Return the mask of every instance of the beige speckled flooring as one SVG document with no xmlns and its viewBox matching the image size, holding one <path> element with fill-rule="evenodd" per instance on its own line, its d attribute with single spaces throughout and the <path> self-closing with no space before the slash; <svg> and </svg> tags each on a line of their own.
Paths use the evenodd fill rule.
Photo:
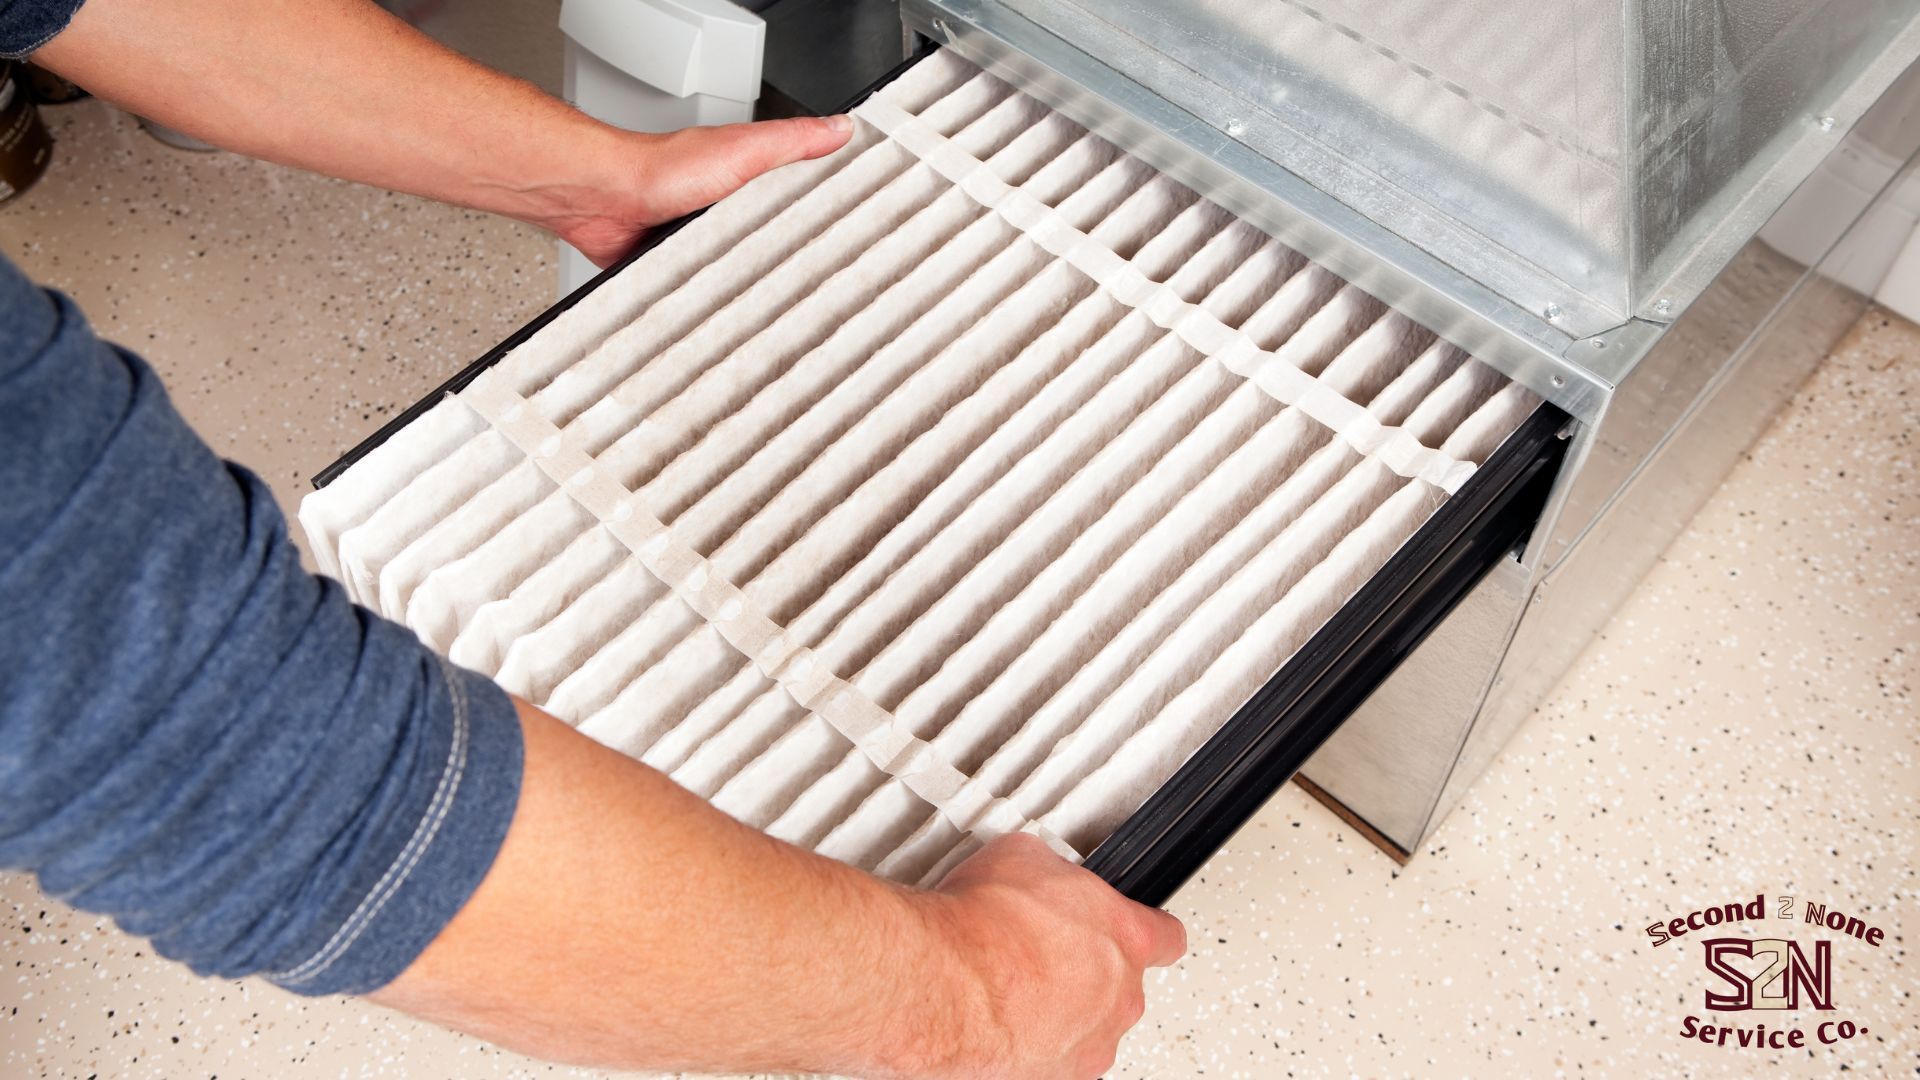
<svg viewBox="0 0 1920 1080">
<path fill-rule="evenodd" d="M 1913 934 L 1920 813 L 1920 727 L 1912 668 L 1920 641 L 1920 494 L 1914 431 L 1920 400 L 1920 327 L 1874 314 L 1861 324 L 1711 502 L 1531 722 L 1409 867 L 1398 868 L 1296 788 L 1285 789 L 1172 904 L 1192 930 L 1193 955 L 1151 985 L 1149 1018 L 1125 1045 L 1116 1076 L 1747 1075 L 1776 1064 L 1806 1076 L 1850 1069 L 1910 1075 L 1920 1063 Z M 61 159 L 43 185 L 0 215 L 0 247 L 44 280 L 74 292 L 104 331 L 155 359 L 188 416 L 223 452 L 255 465 L 291 507 L 310 472 L 547 303 L 551 245 L 519 226 L 234 159 L 164 151 L 100 105 L 87 103 L 53 112 Z M 351 1001 L 303 1001 L 260 983 L 200 982 L 99 921 L 62 909 L 19 877 L 0 878 L 0 1077 L 503 1077 L 570 1075 Z M 1822 899 L 1887 930 L 1879 950 L 1845 938 L 1834 946 L 1836 1012 L 1868 1031 L 1837 1047 L 1781 1054 L 1699 1046 L 1677 1035 L 1706 983 L 1695 945 L 1651 947 L 1640 926 L 1760 891 Z"/>
</svg>

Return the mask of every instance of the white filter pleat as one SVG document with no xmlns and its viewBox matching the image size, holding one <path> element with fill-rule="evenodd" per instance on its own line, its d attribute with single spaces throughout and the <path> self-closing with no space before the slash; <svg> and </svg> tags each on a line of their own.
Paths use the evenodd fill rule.
<svg viewBox="0 0 1920 1080">
<path fill-rule="evenodd" d="M 680 289 L 646 310 L 646 318 L 626 327 L 581 362 L 565 368 L 533 399 L 559 420 L 573 420 L 589 401 L 598 403 L 579 425 L 583 444 L 597 451 L 615 434 L 634 430 L 632 417 L 620 415 L 621 387 L 609 378 L 609 369 L 629 378 L 636 372 L 633 346 L 681 331 L 677 350 L 638 366 L 650 389 L 678 377 L 675 357 L 698 356 L 701 343 L 725 350 L 753 326 L 760 313 L 780 310 L 787 293 L 772 292 L 768 281 L 805 281 L 859 249 L 877 231 L 890 227 L 896 214 L 917 211 L 929 188 L 924 169 L 914 169 L 912 160 L 877 144 L 857 159 L 865 165 L 855 175 L 813 187 L 800 204 L 773 219 L 779 227 L 755 232 L 755 249 L 788 252 L 785 261 L 760 279 L 759 291 L 736 297 L 737 290 Z M 984 102 L 1000 101 L 997 118 L 955 137 L 978 150 L 1011 133 L 1030 131 L 1039 111 L 1030 101 L 1008 97 L 1004 87 L 974 76 L 955 96 L 941 100 L 940 108 L 959 114 Z M 486 439 L 471 439 L 440 464 L 445 472 L 458 472 L 471 483 L 497 480 L 502 470 Z M 448 560 L 429 550 L 415 553 L 390 577 L 389 596 L 382 597 L 383 608 L 403 607 L 418 579 L 417 563 Z M 643 432 L 649 444 L 671 436 L 682 413 L 669 413 Z M 704 215 L 691 229 L 712 234 L 740 215 L 724 215 L 711 227 Z M 729 246 L 725 257 L 702 268 L 701 274 L 721 276 L 735 249 Z M 822 192 L 865 198 L 851 206 L 813 197 Z M 471 536 L 445 535 L 461 556 L 472 550 Z M 545 371 L 546 350 L 529 350 L 527 366 Z M 843 226 L 808 239 L 821 220 L 836 221 Z M 790 313 L 781 335 L 791 341 L 791 326 L 807 316 Z M 421 617 L 444 625 L 445 605 Z M 710 299 L 727 295 L 732 302 L 716 310 Z M 524 486 L 532 470 L 521 469 L 513 479 Z M 361 576 L 374 577 L 382 568 L 368 567 Z M 760 360 L 759 356 L 742 356 L 737 365 Z M 544 503 L 533 512 L 545 514 L 552 508 Z M 846 224 L 848 220 L 867 223 L 862 229 Z M 678 252 L 691 245 L 667 244 Z"/>
<path fill-rule="evenodd" d="M 1199 711 L 1237 708 L 1272 674 L 1268 659 L 1276 645 L 1289 654 L 1305 644 L 1304 627 L 1321 625 L 1398 549 L 1408 531 L 1438 508 L 1441 493 L 1423 485 L 1397 485 L 1397 489 L 1364 521 L 1347 532 L 1328 556 L 1267 610 L 1194 681 L 1039 820 L 1082 848 L 1111 832 L 1121 821 L 1110 792 L 1162 783 L 1205 739 L 1184 717 Z M 1538 402 L 1518 386 L 1509 385 L 1478 410 L 1487 419 L 1459 426 L 1444 444 L 1450 452 L 1481 461 L 1497 442 L 1488 434 L 1510 432 Z M 1384 469 L 1371 461 L 1359 467 L 1380 482 Z"/>
<path fill-rule="evenodd" d="M 624 564 L 628 554 L 615 538 L 599 528 L 584 534 L 552 558 L 538 564 L 530 576 L 515 585 L 507 595 L 478 606 L 471 621 L 456 638 L 449 654 L 454 661 L 497 676 L 510 647 L 561 613 L 591 584 Z M 524 689 L 510 686 L 517 693 Z"/>
<path fill-rule="evenodd" d="M 794 251 L 781 268 L 792 272 L 761 276 L 747 297 L 732 289 L 732 302 L 718 310 L 708 304 L 674 305 L 671 298 L 713 296 L 711 290 L 679 290 L 670 295 L 649 330 L 679 314 L 681 325 L 701 316 L 688 338 L 705 335 L 727 340 L 756 328 L 756 321 L 791 298 L 796 282 L 805 282 L 892 223 L 892 214 L 911 207 L 931 184 L 882 183 L 902 177 L 924 177 L 925 172 L 883 144 L 876 144 L 876 155 L 859 157 L 852 183 L 821 185 L 815 192 L 846 192 L 841 201 L 815 200 L 809 214 L 785 212 L 755 234 L 756 240 L 770 240 L 770 248 Z M 357 597 L 389 607 L 372 592 L 386 554 L 419 536 L 422 516 L 434 521 L 449 511 L 450 500 L 462 500 L 511 466 L 511 455 L 501 455 L 496 434 L 480 430 L 440 462 L 441 477 L 416 477 L 414 497 L 402 491 L 380 507 L 380 513 L 340 540 L 344 578 Z M 947 111 L 963 111 L 1005 96 L 1004 87 L 976 76 L 934 107 Z M 569 352 L 558 336 L 542 335 L 540 345 L 517 350 L 509 374 L 531 369 L 536 379 L 550 370 L 555 352 Z M 626 357 L 625 349 L 643 328 L 635 323 L 601 348 L 574 368 L 577 397 L 601 358 Z M 655 387 L 677 376 L 670 358 L 644 367 Z M 590 398 L 604 405 L 609 401 L 603 390 Z M 824 234 L 813 236 L 822 220 L 831 223 Z M 445 474 L 462 478 L 456 487 L 445 483 Z M 598 453 L 602 444 L 588 437 L 588 449 Z"/>
<path fill-rule="evenodd" d="M 380 573 L 393 553 L 402 550 L 445 519 L 482 485 L 486 473 L 472 467 L 478 460 L 481 469 L 509 467 L 517 456 L 511 445 L 495 432 L 483 432 L 457 451 L 413 478 L 389 501 L 340 536 L 337 550 L 344 581 L 355 600 L 392 611 L 379 588 Z"/>
<path fill-rule="evenodd" d="M 998 596 L 996 581 L 1008 581 L 976 569 L 986 562 L 999 569 L 1032 565 L 1052 545 L 1060 544 L 1097 505 L 1103 486 L 1125 480 L 1128 471 L 1143 468 L 1145 460 L 1116 451 L 1102 455 L 1102 448 L 1119 445 L 1114 429 L 1133 425 L 1159 447 L 1173 442 L 1184 414 L 1204 407 L 1210 396 L 1226 394 L 1230 384 L 1175 340 L 1150 334 L 1158 343 L 1098 390 L 1088 403 L 1040 438 L 1027 453 L 901 564 L 872 595 L 850 609 L 821 641 L 820 652 L 842 668 L 861 667 L 883 643 L 911 625 L 930 625 L 945 614 L 961 621 L 959 632 Z M 1245 298 L 1270 264 L 1250 258 L 1223 287 Z M 1020 540 L 989 549 L 984 543 L 1023 529 Z M 805 635 L 812 629 L 804 617 L 794 624 Z"/>
<path fill-rule="evenodd" d="M 1253 386 L 1235 384 L 1225 399 L 1187 427 L 1177 443 L 1155 459 L 1147 472 L 1118 495 L 1099 502 L 1097 520 L 1076 529 L 1068 547 L 1037 573 L 1025 578 L 1019 595 L 995 607 L 990 619 L 963 643 L 916 633 L 926 627 L 952 625 L 957 621 L 937 615 L 917 621 L 860 675 L 865 686 L 890 673 L 886 661 L 897 656 L 936 658 L 942 666 L 936 673 L 897 665 L 896 685 L 876 698 L 886 703 L 902 684 L 914 689 L 895 711 L 912 730 L 931 735 L 943 690 L 950 706 L 978 688 L 972 679 L 1002 668 L 1031 646 L 1033 640 L 1105 567 L 1139 542 L 1140 534 L 1160 522 L 1183 494 L 1200 489 L 1219 464 L 1283 407 Z M 865 815 L 851 819 L 822 845 L 822 851 L 869 850 L 901 825 L 901 808 L 881 804 Z M 1348 338 L 1329 332 L 1314 339 L 1314 351 L 1299 354 L 1318 372 Z M 1268 305 L 1243 321 L 1249 333 L 1260 334 L 1292 313 L 1283 305 Z M 1235 478 L 1241 491 L 1257 485 L 1258 465 L 1248 465 Z M 1109 449 L 1117 456 L 1139 457 L 1127 451 L 1128 433 L 1122 432 Z M 1235 509 L 1230 505 L 1208 507 L 1209 517 L 1222 517 Z M 1017 548 L 1024 536 L 1017 531 L 1000 550 Z M 974 572 L 995 575 L 991 556 Z M 1044 508 L 1026 523 L 1046 521 Z M 1141 418 L 1153 424 L 1151 410 Z M 1070 661 L 1071 651 L 1056 657 Z"/>
<path fill-rule="evenodd" d="M 672 521 L 697 549 L 710 549 L 733 519 L 713 520 L 714 514 L 679 515 L 675 511 L 704 491 L 699 510 L 727 510 L 732 488 L 750 488 L 757 472 L 783 479 L 811 456 L 824 452 L 887 386 L 911 375 L 926 353 L 904 347 L 882 347 L 883 341 L 924 343 L 939 340 L 938 334 L 901 335 L 897 325 L 865 330 L 860 317 L 884 306 L 884 300 L 847 320 L 845 310 L 827 312 L 843 334 L 860 338 L 832 349 L 816 349 L 717 423 L 710 414 L 695 426 L 705 430 L 698 443 L 712 454 L 680 454 L 665 473 L 659 473 L 664 435 L 643 443 L 635 466 L 623 444 L 616 470 L 632 478 L 653 476 L 641 489 L 646 502 Z M 639 659 L 662 660 L 647 633 L 677 630 L 670 619 L 653 618 L 646 605 L 624 602 L 629 593 L 620 587 L 604 595 L 609 609 L 638 616 L 618 639 L 623 647 L 597 664 L 575 668 L 562 707 L 594 712 L 631 679 Z M 748 384 L 753 370 L 766 368 L 765 359 L 749 348 L 736 350 L 707 370 L 687 392 L 649 417 L 641 431 L 654 434 L 671 427 L 658 418 L 711 385 L 719 393 Z M 944 287 L 949 299 L 935 312 L 955 328 L 977 321 L 979 306 L 991 303 L 1009 279 L 1005 273 L 986 272 Z M 942 258 L 918 263 L 919 267 L 976 268 L 1010 240 L 1004 229 L 969 227 L 947 245 Z M 871 293 L 871 278 L 896 265 L 914 266 L 910 252 L 888 240 L 875 247 L 848 271 L 858 270 L 870 260 L 880 265 L 873 272 L 839 274 L 809 300 L 838 291 L 843 299 Z M 882 354 L 850 371 L 828 362 L 867 354 L 881 346 Z M 912 273 L 897 285 L 903 296 L 940 284 L 916 281 Z M 774 411 L 811 399 L 814 406 L 796 416 Z M 608 641 L 605 621 L 589 643 Z M 726 490 L 712 490 L 715 479 L 736 481 Z M 582 640 L 578 628 L 561 631 L 570 640 Z M 947 210 L 965 210 L 963 201 L 950 200 Z M 603 594 L 595 589 L 581 598 L 584 604 Z"/>
<path fill-rule="evenodd" d="M 828 407 L 807 413 L 811 425 L 773 427 L 773 432 L 737 432 L 725 426 L 707 432 L 706 441 L 719 448 L 762 447 L 772 451 L 759 456 L 777 468 L 789 468 L 819 451 L 838 430 L 826 427 L 810 446 L 804 437 L 809 427 L 819 428 L 836 416 L 854 418 L 890 380 L 925 358 L 925 346 L 945 339 L 977 317 L 977 303 L 991 300 L 1012 268 L 995 266 L 992 273 L 974 273 L 955 295 L 951 281 L 926 280 L 938 271 L 948 274 L 978 266 L 981 258 L 1014 239 L 1009 230 L 990 221 L 976 221 L 946 258 L 924 260 L 925 246 L 910 250 L 902 246 L 883 247 L 862 257 L 881 264 L 869 277 L 896 265 L 913 271 L 888 292 L 900 298 L 948 294 L 950 300 L 921 321 L 926 332 L 900 335 L 897 327 L 881 326 L 877 332 L 865 332 L 859 319 L 841 326 L 841 335 L 863 334 L 854 340 L 841 339 L 814 354 L 843 362 L 846 357 L 875 357 L 850 376 L 822 365 L 823 374 L 814 378 L 823 386 L 839 380 Z M 1111 159 L 1111 154 L 1094 157 L 1075 154 L 1051 161 L 1036 180 L 1058 190 L 1082 185 L 1088 173 Z M 673 507 L 686 498 L 687 486 L 658 490 L 680 478 L 668 475 L 646 489 L 655 506 Z M 1112 175 L 1109 182 L 1083 187 L 1083 198 L 1117 198 L 1128 181 L 1125 175 Z M 753 401 L 789 402 L 800 396 L 778 383 Z M 634 468 L 622 444 L 619 467 L 630 484 L 653 468 Z M 881 303 L 869 309 L 912 310 L 909 304 L 883 295 Z M 713 535 L 697 528 L 691 538 L 699 546 L 709 546 Z M 898 343 L 876 356 L 871 351 L 888 339 Z M 750 480 L 752 469 L 733 473 L 734 480 Z M 947 210 L 966 207 L 964 200 L 948 200 Z M 605 702 L 605 694 L 588 694 L 595 705 Z M 924 243 L 924 238 L 905 233 L 908 242 Z M 1019 152 L 1032 159 L 1033 149 L 1023 146 Z M 742 357 L 737 352 L 724 362 L 730 365 Z M 654 416 L 641 433 L 654 430 Z"/>
<path fill-rule="evenodd" d="M 1015 803 L 1038 813 L 1051 806 L 1061 790 L 1119 748 L 1139 720 L 1154 713 L 1199 674 L 1193 658 L 1219 655 L 1263 609 L 1299 581 L 1381 496 L 1385 469 L 1355 471 L 1351 449 L 1330 442 L 1280 486 L 1273 501 L 1245 522 L 1235 541 L 1267 537 L 1257 549 L 1232 548 L 1227 558 L 1197 561 L 1194 574 L 1148 608 L 1146 617 L 1110 639 L 1024 727 L 1005 741 L 976 773 L 992 788 L 1011 791 Z M 1428 424 L 1459 410 L 1457 402 L 1496 384 L 1479 364 L 1456 367 L 1405 419 L 1410 431 L 1428 432 Z M 890 869 L 911 880 L 914 856 L 951 838 L 936 827 Z M 1258 527 L 1276 519 L 1287 519 L 1284 527 L 1271 531 Z M 1281 643 L 1268 653 L 1284 658 L 1292 652 Z M 1128 794 L 1138 806 L 1152 787 Z M 1204 587 L 1189 592 L 1181 587 L 1205 581 Z M 1166 618 L 1168 608 L 1181 613 L 1179 619 Z"/>
<path fill-rule="evenodd" d="M 439 403 L 301 506 L 318 562 L 362 602 L 413 627 L 430 644 L 770 833 L 903 881 L 932 880 L 993 834 L 1022 828 L 1083 856 L 1114 831 L 1404 545 L 1538 403 L 1531 395 L 1356 288 L 993 77 L 943 53 L 914 67 L 875 98 L 842 152 L 764 176 L 687 225 L 533 334 L 459 396 Z"/>
<path fill-rule="evenodd" d="M 809 441 L 809 425 L 795 424 L 762 445 L 762 451 L 675 523 L 698 546 L 707 546 L 717 533 L 716 524 L 733 525 L 735 532 L 712 556 L 725 573 L 743 578 L 766 560 L 781 534 L 770 529 L 790 531 L 827 509 L 820 503 L 803 516 L 767 513 L 767 490 L 741 492 L 740 506 L 762 510 L 744 524 L 735 518 L 716 523 L 705 511 L 722 508 L 737 488 L 752 488 L 751 480 L 765 468 L 789 471 L 812 457 L 802 480 L 825 481 L 833 471 L 855 466 L 870 471 L 891 454 L 847 453 L 849 447 L 887 447 L 899 441 L 898 424 L 928 426 L 940 416 L 953 379 L 972 384 L 985 376 L 978 365 L 994 356 L 995 349 L 976 337 L 964 339 L 963 348 L 946 350 L 944 362 L 928 364 L 927 346 L 952 340 L 961 327 L 983 325 L 980 306 L 1003 301 L 1007 283 L 1036 268 L 1030 250 L 1005 249 L 933 308 L 924 321 L 931 332 L 906 335 L 881 350 L 862 370 L 864 374 L 889 370 L 892 356 L 919 365 L 905 385 L 892 390 L 855 379 L 842 382 L 831 397 L 839 407 L 815 410 L 814 416 L 860 418 L 861 437 L 821 445 L 847 427 L 838 421 Z M 680 648 L 645 673 L 632 689 L 636 695 L 649 693 L 648 683 L 702 678 L 726 662 L 707 638 L 683 637 Z M 786 486 L 774 503 L 789 495 L 832 495 L 804 482 Z M 749 584 L 748 590 L 755 603 L 777 611 L 762 591 Z M 1088 198 L 1100 198 L 1110 186 L 1097 183 L 1081 189 Z M 1006 327 L 1029 331 L 1031 325 L 1007 323 Z M 642 619 L 647 626 L 664 631 L 655 621 Z M 883 398 L 880 408 L 872 406 L 876 395 Z M 617 732 L 596 724 L 595 731 Z"/>
<path fill-rule="evenodd" d="M 968 429 L 977 412 L 951 410 L 935 430 L 888 466 L 789 552 L 804 557 L 792 566 L 791 584 L 806 585 L 813 550 L 823 556 L 862 519 L 880 514 L 890 499 L 909 509 L 900 523 L 876 539 L 867 533 L 853 538 L 866 557 L 835 581 L 833 590 L 794 624 L 801 631 L 843 618 L 849 603 L 868 593 L 1007 470 L 1009 465 L 1063 419 L 1076 401 L 1085 401 L 1140 342 L 1140 323 L 1116 323 L 1122 312 L 1109 301 L 1096 295 L 1084 298 L 964 404 L 970 409 L 998 408 L 1013 413 L 980 442 L 980 428 Z M 1203 291 L 1250 254 L 1241 242 L 1215 243 L 1195 255 L 1188 239 L 1206 218 L 1190 209 L 1141 250 L 1142 259 L 1172 259 Z M 815 751 L 831 752 L 835 745 L 826 732 L 801 728 L 759 761 L 764 774 L 805 770 Z M 733 785 L 735 794 L 755 800 L 754 809 L 782 801 L 747 776 Z M 1026 365 L 1043 364 L 1058 375 L 1035 391 L 1025 375 Z M 931 492 L 901 491 L 897 485 L 918 475 L 937 479 Z M 808 788 L 800 798 L 834 799 L 835 787 Z M 957 447 L 972 447 L 957 468 L 950 461 Z M 779 565 L 756 586 L 785 571 Z"/>
<path fill-rule="evenodd" d="M 702 273 L 717 282 L 766 276 L 785 253 L 765 243 L 765 225 L 779 215 L 796 209 L 817 215 L 831 208 L 807 204 L 822 188 L 834 193 L 826 180 L 853 162 L 869 160 L 866 151 L 883 142 L 872 132 L 857 130 L 846 152 L 762 174 L 733 197 L 709 209 L 676 242 L 663 245 L 567 310 L 542 332 L 539 344 L 514 363 L 515 391 L 531 396 L 558 378 L 574 381 L 585 399 L 552 413 L 570 418 L 609 388 L 591 385 L 589 354 L 606 347 L 599 360 L 614 362 L 623 348 L 651 341 L 637 324 L 667 303 L 712 302 L 727 295 L 724 291 L 687 287 Z M 933 106 L 976 75 L 964 65 L 934 64 L 918 66 L 890 87 L 917 114 Z M 624 332 L 628 340 L 617 343 L 613 340 Z"/>
<path fill-rule="evenodd" d="M 1201 589 L 1178 590 L 1180 571 L 1190 565 L 1198 570 L 1203 588 L 1216 587 L 1219 573 L 1246 558 L 1245 542 L 1276 530 L 1274 519 L 1289 509 L 1282 501 L 1255 502 L 1261 476 L 1301 474 L 1309 455 L 1327 445 L 1327 434 L 1290 409 L 1271 418 L 1210 476 L 1190 486 L 1178 505 L 1101 571 L 1099 579 L 1073 599 L 1072 606 L 1049 621 L 1037 639 L 989 663 L 961 665 L 959 653 L 941 669 L 969 679 L 942 706 L 958 718 L 941 730 L 934 743 L 969 772 L 979 769 L 982 757 L 1014 735 L 1012 718 L 1033 716 L 1051 694 L 1092 659 L 1082 653 L 1088 642 L 1116 641 L 1133 621 L 1133 634 L 1144 637 L 1162 631 L 1156 618 L 1189 610 Z M 1324 371 L 1329 383 L 1368 401 L 1394 374 L 1409 372 L 1408 383 L 1437 380 L 1450 358 L 1437 349 L 1426 363 L 1407 368 L 1408 355 L 1432 338 L 1397 316 L 1387 316 L 1347 348 Z M 870 800 L 860 815 L 889 830 L 898 812 L 879 800 Z M 1061 733 L 1043 720 L 1025 739 L 1036 748 Z M 1221 540 L 1238 525 L 1239 538 L 1221 547 L 1210 562 L 1194 555 Z M 1389 401 L 1380 401 L 1382 417 L 1400 421 Z M 1323 466 L 1304 475 L 1330 478 L 1332 470 Z M 917 697 L 939 686 L 935 679 L 915 691 Z M 903 707 L 901 718 L 912 724 L 917 713 Z M 983 634 L 975 642 L 994 643 L 999 635 Z M 1116 660 L 1131 654 L 1120 648 L 1109 654 Z M 881 798 L 899 802 L 899 792 L 891 791 Z M 1050 717 L 1064 720 L 1063 710 L 1055 708 Z M 847 829 L 859 827 L 859 817 L 848 820 Z"/>
</svg>

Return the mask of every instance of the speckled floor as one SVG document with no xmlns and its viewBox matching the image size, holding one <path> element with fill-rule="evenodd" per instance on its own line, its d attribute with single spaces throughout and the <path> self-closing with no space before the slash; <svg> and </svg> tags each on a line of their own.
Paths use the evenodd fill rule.
<svg viewBox="0 0 1920 1080">
<path fill-rule="evenodd" d="M 1905 937 L 1916 930 L 1914 849 L 1920 838 L 1920 725 L 1912 669 L 1920 637 L 1920 493 L 1914 429 L 1920 398 L 1920 327 L 1875 313 L 1855 329 L 1420 855 L 1400 869 L 1298 789 L 1286 788 L 1172 904 L 1191 928 L 1192 956 L 1152 982 L 1148 1019 L 1124 1046 L 1117 1076 L 1745 1075 L 1776 1064 L 1809 1076 L 1848 1068 L 1908 1075 L 1920 1066 L 1916 974 Z M 62 157 L 43 185 L 0 215 L 0 246 L 40 278 L 75 293 L 106 333 L 154 358 L 188 416 L 223 452 L 255 465 L 291 507 L 310 472 L 543 306 L 551 295 L 551 244 L 512 224 L 241 161 L 165 151 L 100 105 L 84 103 L 52 113 Z M 17 875 L 0 883 L 0 1077 L 509 1077 L 588 1074 L 540 1065 L 352 1001 L 303 1001 L 260 983 L 200 982 L 111 928 L 58 906 Z M 1758 892 L 1819 899 L 1886 929 L 1881 948 L 1842 938 L 1834 947 L 1834 1013 L 1866 1031 L 1836 1046 L 1773 1054 L 1683 1041 L 1678 1030 L 1707 983 L 1694 945 L 1652 947 L 1641 926 Z"/>
</svg>

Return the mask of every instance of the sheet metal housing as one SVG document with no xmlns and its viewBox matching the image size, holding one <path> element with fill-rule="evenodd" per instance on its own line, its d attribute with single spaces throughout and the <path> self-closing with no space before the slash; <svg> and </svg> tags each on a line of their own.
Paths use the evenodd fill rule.
<svg viewBox="0 0 1920 1080">
<path fill-rule="evenodd" d="M 1558 321 L 1577 337 L 1596 333 L 1667 300 L 1669 310 L 1685 305 L 1790 187 L 1914 57 L 1916 0 L 1409 0 L 1388 4 L 1359 0 L 982 0 L 940 4 L 995 33 L 1023 18 L 1267 161 L 1274 163 L 1534 313 L 1558 309 Z"/>
</svg>

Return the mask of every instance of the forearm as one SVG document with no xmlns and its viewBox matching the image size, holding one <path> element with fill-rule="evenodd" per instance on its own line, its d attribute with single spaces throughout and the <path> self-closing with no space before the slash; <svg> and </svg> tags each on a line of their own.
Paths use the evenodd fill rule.
<svg viewBox="0 0 1920 1080">
<path fill-rule="evenodd" d="M 461 908 L 490 866 L 510 822 L 522 769 L 519 718 L 503 691 L 431 655 L 408 630 L 351 607 L 342 591 L 303 570 L 271 494 L 258 478 L 219 460 L 172 408 L 147 364 L 97 339 L 68 299 L 40 292 L 0 258 L 0 535 L 0 741 L 0 866 L 33 871 L 47 893 L 113 918 L 166 955 L 223 977 L 261 974 L 303 994 L 362 992 L 390 983 Z"/>
<path fill-rule="evenodd" d="M 115 103 L 226 148 L 285 164 L 529 220 L 565 211 L 582 189 L 606 183 L 609 171 L 629 164 L 617 131 L 588 118 L 526 83 L 486 68 L 424 36 L 366 0 L 87 0 L 69 27 L 36 53 L 36 60 Z"/>
<path fill-rule="evenodd" d="M 496 864 L 466 907 L 413 966 L 375 1000 L 541 1057 L 625 1068 L 782 1069 L 873 1075 L 926 1070 L 960 1042 L 985 1036 L 968 1014 L 985 1000 L 953 953 L 939 896 L 902 889 L 742 826 L 646 766 L 593 743 L 530 706 L 521 706 L 526 761 L 519 807 Z"/>
<path fill-rule="evenodd" d="M 438 44 L 365 0 L 87 0 L 67 27 L 34 53 L 34 59 L 110 101 L 227 149 L 317 172 L 510 216 L 550 230 L 604 266 L 628 251 L 650 228 L 712 203 L 769 169 L 838 150 L 852 131 L 848 118 L 805 118 L 688 129 L 663 135 L 623 131 L 593 120 L 526 83 L 487 68 Z"/>
</svg>

